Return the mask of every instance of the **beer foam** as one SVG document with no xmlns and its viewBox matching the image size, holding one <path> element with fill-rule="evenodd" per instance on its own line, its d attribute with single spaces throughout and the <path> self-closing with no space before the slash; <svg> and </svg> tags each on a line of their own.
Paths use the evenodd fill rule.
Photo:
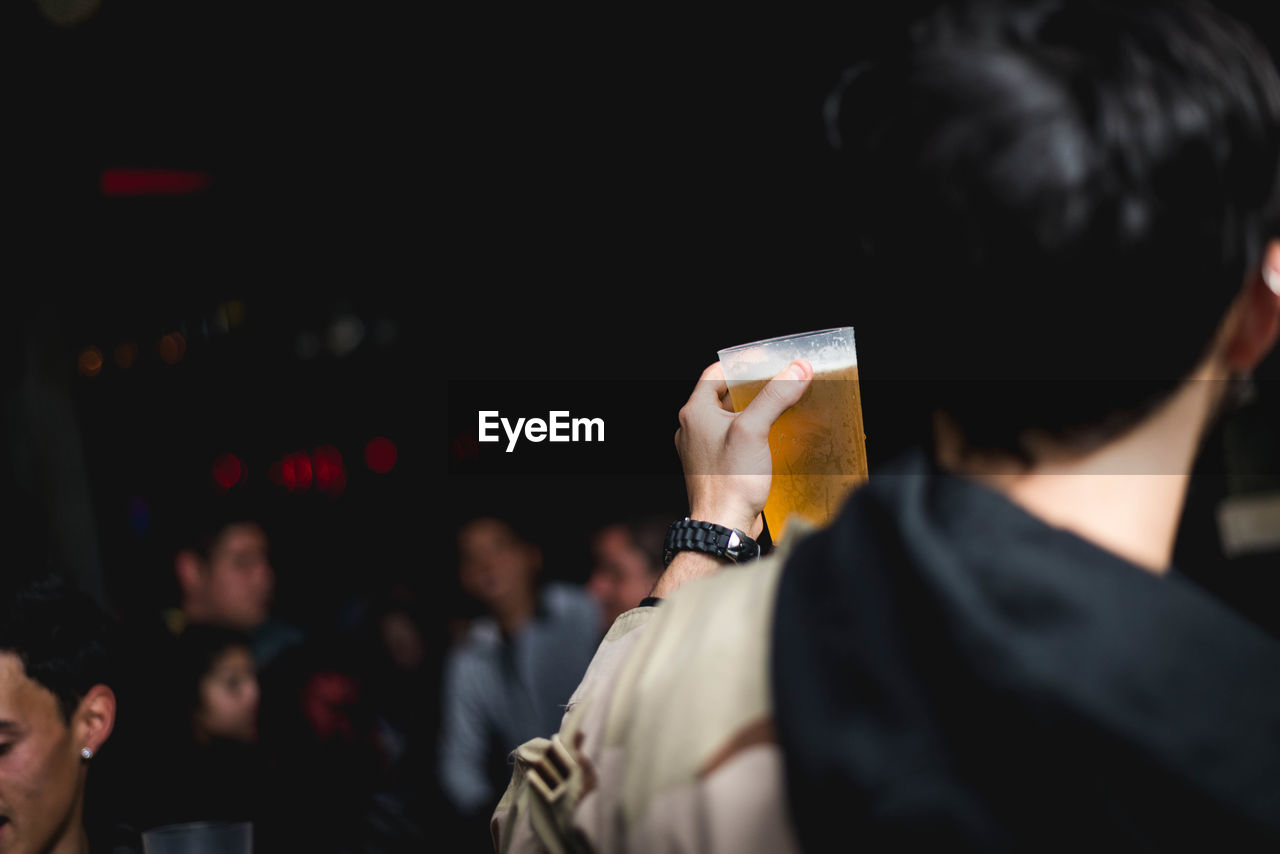
<svg viewBox="0 0 1280 854">
<path fill-rule="evenodd" d="M 762 350 L 745 350 L 733 353 L 725 352 L 721 359 L 727 380 L 731 385 L 771 379 L 779 373 L 796 358 L 803 358 L 810 363 L 815 373 L 832 372 L 857 367 L 857 355 L 841 344 L 819 348 L 811 352 L 800 353 Z"/>
<path fill-rule="evenodd" d="M 770 338 L 720 350 L 719 354 L 728 384 L 737 385 L 768 380 L 782 371 L 795 358 L 805 358 L 818 374 L 857 368 L 857 361 L 853 328 L 846 326 Z"/>
</svg>

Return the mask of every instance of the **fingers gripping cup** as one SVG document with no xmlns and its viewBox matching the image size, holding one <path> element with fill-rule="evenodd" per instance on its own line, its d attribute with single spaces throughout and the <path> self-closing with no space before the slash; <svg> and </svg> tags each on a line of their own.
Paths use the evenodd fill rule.
<svg viewBox="0 0 1280 854">
<path fill-rule="evenodd" d="M 798 357 L 808 360 L 814 369 L 813 380 L 799 402 L 784 412 L 770 429 L 769 442 L 772 464 L 772 480 L 764 515 L 774 542 L 782 542 L 790 516 L 798 515 L 817 525 L 829 521 L 851 489 L 867 479 L 867 464 L 853 327 L 842 327 L 763 340 L 719 350 L 719 356 L 734 410 L 741 412 L 772 378 Z"/>
</svg>

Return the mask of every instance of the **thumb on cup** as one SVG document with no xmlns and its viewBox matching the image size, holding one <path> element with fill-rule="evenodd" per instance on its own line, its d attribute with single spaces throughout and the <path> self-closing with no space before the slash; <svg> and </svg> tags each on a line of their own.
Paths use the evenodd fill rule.
<svg viewBox="0 0 1280 854">
<path fill-rule="evenodd" d="M 782 413 L 800 400 L 813 377 L 813 368 L 806 359 L 796 359 L 770 381 L 739 415 L 739 428 L 750 433 L 767 436 L 769 429 Z"/>
</svg>

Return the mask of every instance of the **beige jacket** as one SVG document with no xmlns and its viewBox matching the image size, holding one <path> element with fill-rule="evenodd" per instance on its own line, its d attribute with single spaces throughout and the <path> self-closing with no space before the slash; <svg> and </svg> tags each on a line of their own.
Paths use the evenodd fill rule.
<svg viewBox="0 0 1280 854">
<path fill-rule="evenodd" d="M 633 609 L 617 618 L 567 706 L 559 734 L 529 741 L 513 751 L 514 775 L 490 822 L 496 852 L 512 852 L 767 852 L 781 854 L 798 850 L 787 809 L 780 753 L 774 739 L 768 668 L 774 594 L 785 554 L 781 550 L 763 560 L 688 583 L 658 606 Z"/>
</svg>

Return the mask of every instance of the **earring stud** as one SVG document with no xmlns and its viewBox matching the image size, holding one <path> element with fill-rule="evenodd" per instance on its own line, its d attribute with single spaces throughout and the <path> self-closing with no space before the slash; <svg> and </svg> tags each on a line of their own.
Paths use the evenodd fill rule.
<svg viewBox="0 0 1280 854">
<path fill-rule="evenodd" d="M 84 760 L 88 760 L 92 758 L 94 754 L 92 750 L 88 747 L 84 747 L 80 749 L 80 754 Z"/>
<path fill-rule="evenodd" d="M 1264 266 L 1262 270 L 1262 277 L 1265 283 L 1277 296 L 1280 296 L 1280 271 L 1277 271 L 1268 266 Z"/>
</svg>

